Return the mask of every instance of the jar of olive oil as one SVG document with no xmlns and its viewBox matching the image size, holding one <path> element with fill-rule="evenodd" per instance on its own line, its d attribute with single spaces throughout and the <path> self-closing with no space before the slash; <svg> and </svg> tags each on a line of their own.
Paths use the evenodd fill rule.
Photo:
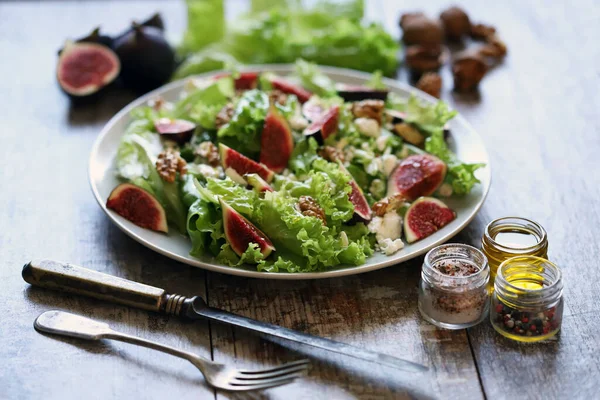
<svg viewBox="0 0 600 400">
<path fill-rule="evenodd" d="M 547 258 L 548 244 L 547 236 L 546 232 L 542 226 L 535 222 L 524 218 L 514 217 L 506 217 L 497 219 L 489 223 L 486 228 L 482 240 L 482 250 L 488 259 L 490 270 L 490 277 L 489 288 L 491 292 L 494 287 L 494 282 L 499 265 L 505 260 L 515 256 L 527 256 L 527 255 Z"/>
<path fill-rule="evenodd" d="M 561 328 L 564 302 L 562 297 L 563 287 L 561 270 L 553 263 L 543 258 L 532 256 L 516 256 L 505 261 L 500 265 L 494 285 L 495 289 L 491 298 L 490 319 L 495 330 L 505 337 L 522 342 L 534 342 L 544 340 L 554 336 Z"/>
</svg>

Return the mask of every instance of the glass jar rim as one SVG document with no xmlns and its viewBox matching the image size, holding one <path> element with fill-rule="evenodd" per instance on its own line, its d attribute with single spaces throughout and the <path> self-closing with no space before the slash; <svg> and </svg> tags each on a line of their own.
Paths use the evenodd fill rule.
<svg viewBox="0 0 600 400">
<path fill-rule="evenodd" d="M 487 256 L 480 250 L 470 245 L 458 243 L 450 243 L 437 246 L 428 251 L 424 259 L 424 264 L 437 275 L 444 278 L 450 278 L 459 280 L 468 279 L 472 279 L 477 278 L 485 272 L 489 270 L 489 265 Z M 438 270 L 434 268 L 430 260 L 432 253 L 436 250 L 438 250 L 443 247 L 450 247 L 452 246 L 460 248 L 465 248 L 476 253 L 476 254 L 482 258 L 483 262 L 483 267 L 479 269 L 476 273 L 470 275 L 464 276 L 452 276 L 444 274 Z"/>
<path fill-rule="evenodd" d="M 541 257 L 528 255 L 524 256 L 516 256 L 509 258 L 502 262 L 498 268 L 497 275 L 495 281 L 511 289 L 512 290 L 521 292 L 526 295 L 533 294 L 537 295 L 553 291 L 559 284 L 562 280 L 562 272 L 558 266 L 552 262 Z M 540 289 L 529 289 L 514 285 L 504 277 L 505 269 L 511 266 L 519 260 L 529 260 L 544 264 L 545 267 L 549 266 L 555 274 L 555 278 L 551 284 Z"/>
<path fill-rule="evenodd" d="M 502 250 L 510 253 L 515 251 L 524 252 L 530 251 L 534 250 L 544 244 L 547 240 L 547 234 L 544 228 L 540 224 L 535 221 L 526 218 L 513 216 L 509 216 L 496 219 L 487 224 L 484 230 L 484 238 L 490 242 L 496 247 Z M 492 236 L 490 232 L 492 225 L 502 223 L 510 220 L 519 220 L 532 225 L 541 233 L 538 243 L 530 246 L 516 248 L 512 247 L 508 247 L 496 241 Z"/>
</svg>

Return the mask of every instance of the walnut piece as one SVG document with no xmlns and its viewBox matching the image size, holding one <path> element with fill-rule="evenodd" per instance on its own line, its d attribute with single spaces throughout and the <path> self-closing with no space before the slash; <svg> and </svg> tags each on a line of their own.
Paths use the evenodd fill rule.
<svg viewBox="0 0 600 400">
<path fill-rule="evenodd" d="M 465 11 L 458 7 L 454 6 L 447 9 L 440 14 L 440 19 L 443 23 L 446 36 L 450 40 L 459 41 L 465 36 L 469 34 L 471 27 L 470 19 Z"/>
<path fill-rule="evenodd" d="M 439 45 L 414 45 L 406 47 L 405 59 L 406 65 L 412 70 L 421 72 L 428 71 L 434 71 L 439 69 L 443 63 L 442 50 L 442 46 L 438 44 Z"/>
<path fill-rule="evenodd" d="M 175 181 L 178 171 L 180 175 L 184 175 L 187 172 L 186 161 L 180 157 L 180 153 L 173 149 L 168 149 L 160 153 L 156 162 L 156 168 L 161 178 L 165 181 L 171 183 Z"/>
<path fill-rule="evenodd" d="M 485 40 L 489 37 L 494 35 L 496 32 L 496 28 L 490 25 L 480 23 L 478 24 L 473 24 L 471 27 L 470 35 L 472 39 L 477 40 Z"/>
<path fill-rule="evenodd" d="M 377 202 L 372 205 L 372 209 L 376 216 L 382 217 L 388 212 L 397 210 L 406 203 L 406 199 L 400 194 L 395 195 L 384 198 Z"/>
<path fill-rule="evenodd" d="M 460 92 L 467 92 L 476 89 L 478 85 L 487 72 L 488 68 L 484 58 L 478 52 L 464 51 L 457 55 L 452 65 L 452 69 L 454 80 L 454 89 Z"/>
<path fill-rule="evenodd" d="M 344 162 L 344 155 L 343 151 L 335 147 L 331 146 L 326 146 L 319 150 L 319 155 L 326 160 L 331 162 L 335 162 L 339 161 Z"/>
<path fill-rule="evenodd" d="M 280 90 L 276 89 L 273 89 L 269 94 L 269 99 L 272 104 L 277 103 L 281 105 L 285 105 L 287 101 L 289 95 L 285 93 Z"/>
<path fill-rule="evenodd" d="M 380 100 L 363 100 L 358 102 L 353 103 L 352 108 L 352 112 L 355 118 L 370 118 L 376 120 L 380 125 L 383 116 L 383 112 L 385 105 L 384 101 Z"/>
<path fill-rule="evenodd" d="M 409 12 L 401 15 L 399 22 L 400 26 L 403 30 L 408 22 L 412 19 L 417 18 L 421 18 L 425 17 L 424 13 L 422 12 Z"/>
<path fill-rule="evenodd" d="M 440 94 L 442 86 L 442 80 L 440 76 L 436 73 L 424 73 L 421 77 L 417 83 L 416 87 L 421 90 L 436 98 L 440 98 Z"/>
<path fill-rule="evenodd" d="M 417 146 L 421 146 L 425 140 L 425 136 L 417 129 L 413 126 L 407 123 L 401 122 L 403 123 L 398 123 L 394 124 L 392 130 L 400 136 L 407 142 L 413 145 Z"/>
<path fill-rule="evenodd" d="M 314 217 L 320 219 L 325 226 L 326 222 L 325 214 L 323 210 L 319 205 L 312 197 L 308 196 L 300 196 L 298 203 L 299 208 L 301 213 L 306 216 Z"/>
<path fill-rule="evenodd" d="M 215 125 L 217 129 L 219 129 L 223 126 L 230 122 L 230 121 L 234 114 L 234 108 L 233 103 L 229 103 L 226 105 L 220 110 L 215 119 Z"/>
<path fill-rule="evenodd" d="M 194 154 L 204 159 L 209 166 L 215 167 L 219 165 L 220 158 L 218 149 L 216 145 L 209 141 L 205 141 L 200 143 L 194 150 Z"/>
<path fill-rule="evenodd" d="M 486 43 L 479 49 L 479 53 L 487 57 L 500 58 L 504 57 L 507 53 L 507 48 L 505 43 L 496 36 L 493 35 L 486 38 Z"/>
<path fill-rule="evenodd" d="M 406 45 L 423 44 L 442 44 L 444 37 L 444 32 L 442 24 L 439 20 L 429 18 L 424 15 L 414 15 L 407 18 L 405 17 L 403 21 L 401 20 L 403 32 L 402 40 Z"/>
</svg>

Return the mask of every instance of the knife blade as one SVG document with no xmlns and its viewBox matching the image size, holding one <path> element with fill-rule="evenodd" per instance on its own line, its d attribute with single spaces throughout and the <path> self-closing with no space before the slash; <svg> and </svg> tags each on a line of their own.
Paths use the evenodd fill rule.
<svg viewBox="0 0 600 400">
<path fill-rule="evenodd" d="M 355 358 L 411 372 L 427 372 L 427 367 L 413 362 L 328 339 L 312 335 L 234 314 L 208 306 L 200 296 L 190 297 L 174 294 L 168 294 L 165 290 L 70 264 L 49 260 L 33 260 L 24 266 L 22 273 L 24 280 L 32 285 L 91 297 L 147 310 L 169 314 L 192 320 L 207 319 L 268 335 Z"/>
</svg>

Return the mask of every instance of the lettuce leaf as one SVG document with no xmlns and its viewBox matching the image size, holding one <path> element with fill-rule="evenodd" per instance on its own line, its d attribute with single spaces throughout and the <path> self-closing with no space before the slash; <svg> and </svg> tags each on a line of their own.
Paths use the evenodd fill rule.
<svg viewBox="0 0 600 400">
<path fill-rule="evenodd" d="M 171 113 L 171 118 L 184 118 L 192 121 L 207 129 L 215 129 L 215 119 L 217 114 L 227 103 L 234 94 L 234 85 L 232 77 L 225 77 L 216 80 L 205 87 L 199 88 L 194 90 L 183 99 L 176 103 L 174 109 Z"/>
<path fill-rule="evenodd" d="M 296 74 L 300 79 L 302 86 L 321 97 L 331 97 L 337 95 L 334 82 L 326 75 L 320 72 L 318 66 L 314 63 L 309 62 L 302 59 L 298 59 L 295 64 Z"/>
<path fill-rule="evenodd" d="M 260 152 L 260 135 L 269 106 L 269 99 L 267 94 L 259 90 L 250 90 L 243 93 L 235 107 L 234 114 L 229 123 L 220 128 L 217 134 L 218 139 L 225 144 L 251 158 L 257 157 Z"/>
<path fill-rule="evenodd" d="M 438 101 L 434 106 L 428 103 L 423 102 L 416 97 L 411 95 L 407 102 L 405 110 L 406 114 L 406 122 L 413 124 L 419 129 L 426 134 L 431 134 L 438 130 L 442 130 L 445 124 L 455 116 L 457 112 L 449 109 L 448 105 L 442 101 Z"/>
</svg>

